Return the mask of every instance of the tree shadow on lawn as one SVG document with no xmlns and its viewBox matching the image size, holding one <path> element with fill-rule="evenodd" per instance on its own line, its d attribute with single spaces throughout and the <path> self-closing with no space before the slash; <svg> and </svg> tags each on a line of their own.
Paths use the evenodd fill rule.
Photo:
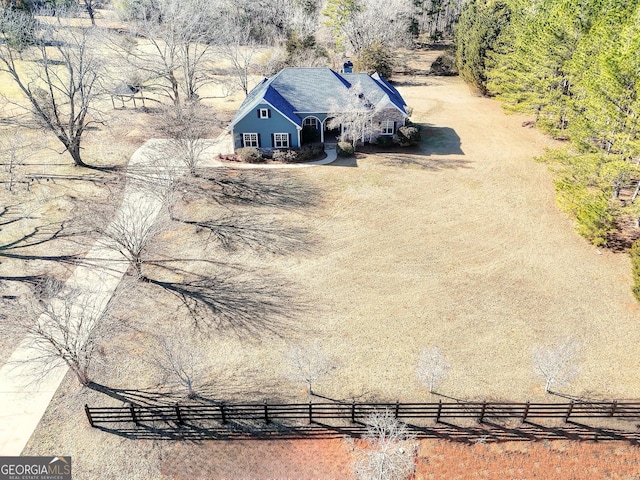
<svg viewBox="0 0 640 480">
<path fill-rule="evenodd" d="M 318 189 L 309 183 L 293 175 L 263 171 L 246 171 L 222 169 L 213 176 L 203 176 L 184 179 L 178 188 L 183 192 L 181 201 L 173 220 L 195 227 L 196 233 L 204 233 L 208 240 L 217 240 L 226 251 L 233 251 L 244 248 L 282 255 L 290 254 L 301 251 L 309 251 L 315 244 L 313 236 L 303 228 L 287 221 L 286 214 L 294 210 L 299 210 L 316 206 L 320 197 Z M 188 213 L 190 203 L 197 200 L 207 202 L 213 200 L 220 207 L 216 208 L 201 208 L 193 213 Z"/>
<path fill-rule="evenodd" d="M 78 232 L 69 231 L 66 226 L 66 222 L 57 222 L 47 223 L 30 227 L 26 233 L 17 234 L 14 238 L 3 241 L 0 245 L 0 257 L 11 259 L 26 260 L 40 260 L 67 263 L 76 263 L 78 256 L 74 254 L 64 255 L 48 255 L 21 253 L 25 249 L 40 247 L 46 244 L 59 240 L 68 239 L 77 236 Z M 0 232 L 2 232 L 4 226 L 14 224 L 24 220 L 34 219 L 21 210 L 19 205 L 3 206 L 0 212 Z"/>
<path fill-rule="evenodd" d="M 400 154 L 387 153 L 377 155 L 383 158 L 383 164 L 391 167 L 412 168 L 416 168 L 429 171 L 435 171 L 466 168 L 470 168 L 471 161 L 457 158 L 428 158 L 412 154 Z"/>
<path fill-rule="evenodd" d="M 449 127 L 438 127 L 427 125 L 422 125 L 422 137 L 420 145 L 416 148 L 398 148 L 391 151 L 377 151 L 376 154 L 384 159 L 384 164 L 388 166 L 418 168 L 425 170 L 436 171 L 452 169 L 470 168 L 472 161 L 461 158 L 465 155 L 461 148 L 461 140 L 455 130 Z M 450 155 L 452 158 L 441 158 Z"/>
<path fill-rule="evenodd" d="M 296 177 L 291 170 L 271 170 L 261 169 L 244 170 L 227 168 L 229 169 L 216 169 L 208 173 L 203 173 L 200 177 L 187 180 L 190 184 L 185 195 L 187 201 L 191 198 L 207 198 L 226 205 L 250 205 L 256 207 L 275 207 L 281 209 L 295 209 L 315 206 L 320 198 L 320 192 L 316 187 Z"/>
<path fill-rule="evenodd" d="M 439 127 L 426 124 L 422 125 L 420 150 L 422 154 L 431 155 L 465 155 L 461 148 L 461 140 L 457 133 L 453 128 L 447 127 Z"/>
<path fill-rule="evenodd" d="M 295 320 L 306 308 L 301 299 L 300 293 L 294 292 L 293 286 L 271 275 L 266 276 L 258 272 L 249 272 L 235 273 L 231 270 L 221 271 L 215 274 L 199 274 L 166 265 L 161 266 L 167 270 L 182 277 L 183 281 L 169 281 L 158 278 L 145 277 L 145 281 L 174 296 L 193 323 L 194 328 L 203 333 L 208 334 L 213 330 L 225 334 L 232 334 L 240 338 L 261 338 L 265 335 L 275 335 L 284 338 L 297 330 Z"/>
<path fill-rule="evenodd" d="M 194 226 L 197 234 L 204 233 L 207 237 L 207 241 L 216 240 L 226 251 L 236 251 L 242 248 L 282 255 L 303 251 L 310 251 L 314 245 L 314 237 L 304 229 L 296 226 L 286 225 L 278 217 L 263 215 L 258 212 L 227 213 L 212 219 L 199 221 L 179 218 L 175 219 L 182 223 Z"/>
</svg>

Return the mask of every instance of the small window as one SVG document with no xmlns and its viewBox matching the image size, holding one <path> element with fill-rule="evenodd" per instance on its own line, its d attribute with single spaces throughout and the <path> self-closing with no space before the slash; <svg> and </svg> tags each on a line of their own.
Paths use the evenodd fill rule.
<svg viewBox="0 0 640 480">
<path fill-rule="evenodd" d="M 270 118 L 270 113 L 269 109 L 265 108 L 260 108 L 259 111 L 259 115 L 258 113 L 259 118 L 263 119 Z"/>
<path fill-rule="evenodd" d="M 256 133 L 243 133 L 243 146 L 246 147 L 253 147 L 258 148 L 259 146 L 258 134 Z"/>
<path fill-rule="evenodd" d="M 275 133 L 274 136 L 274 148 L 288 148 L 289 146 L 289 134 L 287 133 Z"/>
<path fill-rule="evenodd" d="M 304 119 L 303 123 L 303 127 L 311 127 L 315 129 L 319 128 L 318 127 L 317 119 L 314 117 L 308 117 Z"/>
<path fill-rule="evenodd" d="M 382 128 L 381 133 L 387 135 L 392 135 L 394 132 L 394 122 L 392 121 L 387 120 L 387 121 L 382 122 Z"/>
</svg>

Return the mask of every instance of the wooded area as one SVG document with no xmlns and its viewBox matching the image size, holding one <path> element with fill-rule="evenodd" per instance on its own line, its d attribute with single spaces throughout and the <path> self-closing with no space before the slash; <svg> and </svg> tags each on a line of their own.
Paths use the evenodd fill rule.
<svg viewBox="0 0 640 480">
<path fill-rule="evenodd" d="M 457 62 L 461 76 L 483 94 L 498 97 L 510 111 L 532 114 L 535 125 L 557 138 L 568 141 L 566 149 L 548 152 L 543 160 L 550 162 L 557 174 L 556 185 L 559 206 L 576 218 L 578 232 L 596 245 L 610 245 L 612 232 L 626 223 L 637 225 L 640 212 L 637 196 L 640 189 L 640 143 L 638 137 L 640 45 L 640 2 L 614 0 L 543 0 L 533 3 L 523 0 L 470 0 L 464 7 L 457 30 Z"/>
</svg>

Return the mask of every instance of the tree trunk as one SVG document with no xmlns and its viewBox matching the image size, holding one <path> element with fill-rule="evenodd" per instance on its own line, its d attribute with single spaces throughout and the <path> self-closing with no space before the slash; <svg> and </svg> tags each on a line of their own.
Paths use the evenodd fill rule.
<svg viewBox="0 0 640 480">
<path fill-rule="evenodd" d="M 96 25 L 94 8 L 91 2 L 86 0 L 85 4 L 87 12 L 91 21 L 92 26 Z"/>
<path fill-rule="evenodd" d="M 74 162 L 74 165 L 80 167 L 89 167 L 81 158 L 79 145 L 77 146 L 68 146 L 67 149 L 72 158 Z"/>
<path fill-rule="evenodd" d="M 174 105 L 178 106 L 179 104 L 180 106 L 179 89 L 179 85 L 177 80 L 173 72 L 172 71 L 169 75 L 170 80 L 171 84 L 173 97 Z"/>
<path fill-rule="evenodd" d="M 142 272 L 142 263 L 143 263 L 142 259 L 138 256 L 134 258 L 133 264 L 136 275 L 138 279 L 144 280 L 145 278 Z"/>
<path fill-rule="evenodd" d="M 630 200 L 630 203 L 634 203 L 640 192 L 640 181 L 638 181 L 636 188 Z"/>
<path fill-rule="evenodd" d="M 81 366 L 71 361 L 65 359 L 65 363 L 68 365 L 75 375 L 81 385 L 85 386 L 90 385 L 91 381 L 88 374 L 85 369 L 81 368 Z"/>
</svg>

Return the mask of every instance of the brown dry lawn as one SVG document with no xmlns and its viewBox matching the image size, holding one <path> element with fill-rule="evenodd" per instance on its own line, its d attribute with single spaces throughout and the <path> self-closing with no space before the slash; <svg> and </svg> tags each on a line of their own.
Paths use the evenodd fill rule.
<svg viewBox="0 0 640 480">
<path fill-rule="evenodd" d="M 327 352 L 338 360 L 341 367 L 330 377 L 318 383 L 315 391 L 332 398 L 425 401 L 441 398 L 427 395 L 414 374 L 421 349 L 437 344 L 453 366 L 439 393 L 459 399 L 562 400 L 545 394 L 531 366 L 531 347 L 565 335 L 574 335 L 586 343 L 580 377 L 562 390 L 567 394 L 603 398 L 637 398 L 640 386 L 637 376 L 640 353 L 639 310 L 631 295 L 628 258 L 590 247 L 574 233 L 570 220 L 556 210 L 550 173 L 532 159 L 553 143 L 531 128 L 522 128 L 523 117 L 505 115 L 496 102 L 473 95 L 459 79 L 406 77 L 399 88 L 414 110 L 413 121 L 425 124 L 425 141 L 419 153 L 358 154 L 357 160 L 324 167 L 268 172 L 269 182 L 291 182 L 305 192 L 311 203 L 303 208 L 235 206 L 233 211 L 271 219 L 303 240 L 285 252 L 271 253 L 267 249 L 226 251 L 190 227 L 179 224 L 164 237 L 154 259 L 182 258 L 179 267 L 225 278 L 237 275 L 274 291 L 293 294 L 272 324 L 257 315 L 251 329 L 207 328 L 207 335 L 193 331 L 192 322 L 172 297 L 160 294 L 151 284 L 136 288 L 136 300 L 126 307 L 131 328 L 105 346 L 106 355 L 95 380 L 115 388 L 154 388 L 160 379 L 146 359 L 157 333 L 191 338 L 204 363 L 199 391 L 210 399 L 306 400 L 303 386 L 283 376 L 289 344 L 318 338 Z M 83 418 L 82 405 L 122 404 L 96 392 L 79 390 L 69 376 L 23 454 L 72 454 L 78 478 L 344 478 L 348 475 L 348 452 L 328 440 L 312 442 L 184 442 L 134 441 L 91 429 Z M 636 448 L 627 446 L 520 444 L 512 450 L 507 445 L 471 447 L 425 440 L 421 452 L 420 478 L 475 478 L 517 478 L 545 478 L 538 465 L 563 465 L 574 453 L 587 462 L 619 453 L 624 460 L 611 465 L 609 472 L 587 475 L 572 463 L 573 477 L 553 473 L 552 478 L 626 478 L 638 472 Z M 180 214 L 205 218 L 222 208 L 200 197 L 179 205 Z M 184 281 L 184 271 L 147 267 L 158 279 Z M 193 470 L 181 477 L 173 468 L 189 464 Z"/>
</svg>

